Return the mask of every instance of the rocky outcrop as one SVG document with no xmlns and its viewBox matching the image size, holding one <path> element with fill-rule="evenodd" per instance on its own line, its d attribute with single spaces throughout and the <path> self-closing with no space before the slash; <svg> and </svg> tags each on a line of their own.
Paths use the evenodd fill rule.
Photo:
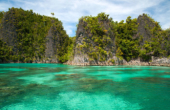
<svg viewBox="0 0 170 110">
<path fill-rule="evenodd" d="M 168 33 L 167 37 L 168 35 L 168 40 L 167 40 L 169 43 L 168 44 L 169 46 L 167 47 L 170 47 L 170 33 L 170 29 L 169 27 Z M 170 48 L 167 48 L 168 52 L 167 54 L 170 55 Z"/>
<path fill-rule="evenodd" d="M 53 31 L 55 28 L 53 25 L 48 32 L 48 35 L 46 37 L 46 47 L 45 54 L 45 58 L 47 58 L 47 60 L 42 62 L 47 63 L 58 63 L 58 60 L 55 55 L 57 54 L 57 48 L 56 47 L 57 39 L 54 39 L 54 35 L 55 37 L 57 33 L 54 33 Z"/>
<path fill-rule="evenodd" d="M 88 66 L 91 65 L 96 66 L 97 65 L 102 66 L 106 65 L 109 66 L 114 65 L 118 65 L 118 62 L 114 63 L 111 62 L 111 59 L 106 60 L 108 61 L 99 62 L 92 60 L 94 61 L 89 61 L 89 59 L 87 55 L 81 55 L 77 56 L 74 56 L 74 59 L 71 61 L 66 62 L 65 64 L 72 65 Z"/>
<path fill-rule="evenodd" d="M 76 39 L 76 45 L 83 45 L 83 42 L 85 42 L 92 45 L 90 46 L 93 47 L 98 46 L 100 45 L 93 40 L 96 40 L 92 38 L 94 38 L 94 36 L 98 37 L 101 36 L 107 36 L 108 38 L 112 42 L 108 43 L 108 45 L 104 48 L 106 51 L 110 51 L 108 50 L 113 51 L 111 52 L 115 54 L 116 53 L 115 42 L 115 38 L 114 33 L 112 29 L 113 27 L 109 24 L 112 24 L 109 22 L 112 22 L 108 19 L 101 20 L 103 19 L 99 17 L 97 20 L 97 21 L 100 26 L 101 27 L 103 28 L 103 32 L 100 36 L 99 34 L 96 35 L 93 33 L 92 33 L 90 29 L 86 29 L 89 24 L 84 20 L 82 19 L 80 19 L 77 30 L 76 35 L 77 36 Z M 88 53 L 87 52 L 89 51 L 88 47 L 86 50 L 84 47 L 84 52 Z M 76 54 L 78 53 L 76 52 L 75 52 Z"/>
<path fill-rule="evenodd" d="M 100 16 L 99 15 L 95 18 L 96 17 L 84 18 L 80 19 L 77 29 L 76 35 L 76 39 L 74 51 L 74 57 L 72 61 L 69 61 L 65 64 L 80 65 L 113 65 L 110 60 L 114 58 L 112 57 L 115 56 L 116 51 L 115 42 L 115 38 L 113 30 L 113 27 L 109 24 L 111 24 L 111 20 L 107 17 L 104 19 Z M 103 57 L 104 59 L 104 60 L 102 59 Z"/>
<path fill-rule="evenodd" d="M 170 58 L 164 58 L 152 57 L 152 63 L 151 61 L 150 65 L 155 66 L 170 66 Z"/>
<path fill-rule="evenodd" d="M 14 17 L 15 11 L 16 10 L 10 10 L 10 13 L 5 13 L 1 21 L 0 26 L 1 27 L 0 30 L 0 39 L 8 44 L 8 46 L 12 46 L 14 47 L 13 50 L 15 53 L 17 50 L 16 44 L 17 42 L 17 29 L 14 24 L 16 22 L 16 18 Z"/>
<path fill-rule="evenodd" d="M 149 62 L 141 61 L 140 58 L 131 60 L 132 61 L 127 62 L 127 61 L 123 59 L 123 60 L 118 59 L 120 58 L 114 57 L 115 62 L 114 64 L 111 62 L 106 62 L 108 61 L 98 63 L 96 62 L 88 63 L 90 62 L 83 62 L 86 61 L 81 59 L 83 59 L 82 56 L 78 56 L 80 57 L 75 57 L 77 58 L 73 61 L 69 61 L 65 64 L 72 65 L 87 66 L 97 66 L 95 65 L 101 66 L 105 66 L 120 65 L 139 66 L 166 66 L 170 67 L 170 59 L 166 58 L 162 58 L 152 57 L 152 61 Z"/>
<path fill-rule="evenodd" d="M 11 55 L 13 58 L 11 59 L 6 60 L 5 62 L 12 62 L 9 60 L 14 60 L 14 62 L 19 62 L 19 61 L 23 62 L 27 62 L 32 63 L 30 62 L 36 63 L 40 62 L 45 63 L 58 63 L 59 61 L 59 57 L 63 56 L 62 55 L 67 53 L 67 47 L 69 44 L 69 38 L 64 29 L 62 25 L 62 22 L 55 18 L 40 15 L 33 13 L 33 10 L 27 11 L 22 10 L 24 9 L 12 8 L 8 10 L 10 11 L 4 12 L 4 14 L 0 23 L 0 40 L 1 40 L 7 44 L 7 46 L 11 47 L 13 51 L 12 50 Z M 13 57 L 12 55 L 16 55 Z"/>
<path fill-rule="evenodd" d="M 0 39 L 7 48 L 0 48 L 2 52 L 0 59 L 0 63 L 9 62 L 17 62 L 40 63 L 61 63 L 66 62 L 65 64 L 76 65 L 164 65 L 169 66 L 169 58 L 156 58 L 170 55 L 170 31 L 164 31 L 160 28 L 159 23 L 155 21 L 146 14 L 141 15 L 136 19 L 127 18 L 126 23 L 122 21 L 119 23 L 113 21 L 104 13 L 99 14 L 95 17 L 90 16 L 82 17 L 79 21 L 76 33 L 76 39 L 74 49 L 72 44 L 70 43 L 71 41 L 68 36 L 64 30 L 61 22 L 57 18 L 53 18 L 36 14 L 31 11 L 25 11 L 22 9 L 13 8 L 3 14 L 3 18 L 0 14 Z M 138 57 L 140 57 L 144 59 L 133 59 Z M 147 60 L 151 60 L 152 55 L 152 63 Z M 73 47 L 69 48 L 68 48 L 70 44 Z M 133 47 L 131 48 L 125 48 L 127 47 Z M 69 59 L 69 55 L 72 57 Z M 125 58 L 126 60 L 122 59 Z M 65 61 L 69 60 L 68 62 Z"/>
<path fill-rule="evenodd" d="M 151 51 L 151 52 L 146 53 L 146 55 L 152 56 L 152 61 L 146 61 L 141 58 L 134 59 L 134 58 L 128 62 L 125 60 L 120 60 L 120 58 L 118 58 L 117 59 L 116 54 L 115 35 L 110 22 L 109 19 L 103 19 L 99 17 L 98 18 L 97 22 L 100 24 L 100 27 L 104 27 L 103 30 L 108 30 L 102 35 L 104 35 L 110 38 L 111 39 L 111 43 L 103 48 L 106 52 L 107 53 L 106 57 L 107 58 L 103 61 L 98 60 L 101 58 L 97 57 L 95 60 L 95 58 L 91 59 L 90 53 L 91 55 L 94 51 L 99 57 L 98 53 L 96 46 L 100 46 L 92 39 L 96 39 L 99 38 L 100 35 L 99 34 L 95 35 L 97 34 L 94 35 L 88 26 L 91 25 L 90 23 L 83 19 L 80 19 L 77 29 L 76 38 L 76 40 L 74 52 L 74 57 L 72 61 L 69 61 L 64 64 L 75 65 L 83 65 L 81 66 L 88 65 L 136 65 L 147 66 L 151 65 L 152 66 L 156 65 L 159 66 L 163 65 L 165 66 L 169 66 L 170 62 L 168 58 L 158 58 L 153 56 L 154 52 Z M 137 19 L 137 25 L 138 23 L 137 32 L 131 37 L 135 40 L 138 40 L 139 42 L 139 46 L 142 50 L 145 43 L 145 41 L 151 42 L 153 37 L 154 37 L 152 33 L 151 32 L 152 29 L 156 27 L 156 25 L 159 27 L 157 24 L 159 22 L 156 22 L 146 14 L 142 14 L 144 15 L 140 15 Z M 87 48 L 84 48 L 84 44 L 89 44 L 91 45 Z M 94 19 L 96 18 L 91 18 Z"/>
<path fill-rule="evenodd" d="M 152 55 L 152 61 L 148 62 L 144 62 L 139 59 L 141 58 L 133 60 L 132 60 L 128 62 L 126 62 L 122 65 L 133 65 L 137 66 L 135 65 L 140 66 L 170 66 L 170 59 L 166 58 L 162 58 L 154 57 Z"/>
<path fill-rule="evenodd" d="M 155 26 L 155 22 L 154 24 L 151 18 L 150 18 L 145 14 L 141 15 L 140 15 L 137 20 L 138 28 L 137 34 L 137 38 L 143 37 L 144 38 L 140 41 L 140 45 L 144 45 L 145 41 L 150 41 L 152 36 L 151 31 L 150 33 L 150 29 L 153 29 Z"/>
</svg>

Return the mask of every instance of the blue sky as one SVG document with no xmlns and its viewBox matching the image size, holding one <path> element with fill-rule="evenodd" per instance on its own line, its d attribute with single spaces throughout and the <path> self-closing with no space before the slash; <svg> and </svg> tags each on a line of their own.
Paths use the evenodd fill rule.
<svg viewBox="0 0 170 110">
<path fill-rule="evenodd" d="M 51 16 L 51 12 L 54 12 L 54 16 L 60 20 L 62 21 L 64 28 L 69 36 L 75 36 L 76 28 L 76 24 L 78 24 L 78 21 L 80 17 L 89 15 L 96 16 L 98 13 L 103 12 L 110 15 L 110 17 L 112 17 L 114 21 L 117 21 L 126 20 L 127 17 L 130 16 L 133 18 L 137 18 L 141 14 L 145 13 L 149 14 L 152 18 L 159 22 L 160 22 L 161 28 L 166 29 L 170 27 L 170 0 L 0 0 L 0 11 L 8 11 L 8 8 L 15 7 L 22 8 L 26 10 L 30 10 L 31 9 L 36 13 L 38 13 L 42 15 Z"/>
</svg>

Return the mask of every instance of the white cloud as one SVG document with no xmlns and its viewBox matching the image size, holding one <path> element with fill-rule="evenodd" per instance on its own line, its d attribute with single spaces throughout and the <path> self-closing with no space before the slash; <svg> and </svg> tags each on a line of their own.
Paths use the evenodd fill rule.
<svg viewBox="0 0 170 110">
<path fill-rule="evenodd" d="M 33 9 L 34 12 L 44 15 L 50 16 L 51 12 L 54 12 L 56 17 L 63 22 L 64 27 L 66 30 L 67 34 L 71 35 L 69 36 L 74 36 L 75 34 L 76 25 L 74 24 L 77 24 L 80 17 L 89 15 L 96 16 L 99 12 L 104 12 L 110 15 L 114 20 L 118 21 L 125 20 L 128 16 L 132 16 L 132 18 L 137 18 L 140 14 L 145 13 L 149 13 L 155 19 L 159 22 L 161 23 L 163 28 L 168 28 L 170 25 L 170 21 L 168 24 L 169 16 L 169 12 L 163 13 L 165 10 L 164 8 L 159 9 L 160 5 L 163 2 L 167 2 L 164 0 L 153 0 L 155 1 L 147 0 L 97 0 L 11 0 L 10 5 L 7 1 L 4 5 L 3 10 L 8 7 L 9 9 L 11 6 L 16 7 L 21 7 L 26 10 Z M 167 11 L 167 6 L 168 8 L 170 4 L 168 1 L 166 5 L 166 9 Z M 152 11 L 155 11 L 158 10 L 156 13 L 152 13 Z M 153 8 L 155 10 L 149 10 L 149 8 Z M 2 10 L 1 6 L 0 10 Z M 161 17 L 157 16 L 161 15 Z"/>
<path fill-rule="evenodd" d="M 5 2 L 0 2 L 0 11 L 4 11 L 9 10 L 7 9 L 11 7 L 11 4 L 3 3 Z"/>
</svg>

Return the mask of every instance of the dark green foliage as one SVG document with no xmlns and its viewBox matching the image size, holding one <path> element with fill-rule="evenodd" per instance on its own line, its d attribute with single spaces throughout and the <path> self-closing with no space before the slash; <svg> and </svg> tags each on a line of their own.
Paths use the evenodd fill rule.
<svg viewBox="0 0 170 110">
<path fill-rule="evenodd" d="M 109 25 L 111 21 L 111 19 L 107 18 L 110 16 L 104 13 L 99 13 L 98 16 L 94 17 L 90 16 L 86 16 L 81 18 L 80 21 L 83 20 L 83 21 L 79 23 L 82 23 L 83 25 L 83 27 L 85 30 L 84 36 L 85 35 L 83 39 L 82 45 L 77 45 L 77 48 L 80 50 L 84 50 L 85 53 L 87 53 L 91 60 L 102 61 L 100 62 L 105 61 L 107 60 L 107 56 L 109 53 L 107 50 L 106 52 L 106 47 L 109 51 L 109 48 L 111 53 L 113 50 L 111 49 L 114 44 L 112 37 L 114 37 L 112 33 L 113 33 L 112 27 Z"/>
<path fill-rule="evenodd" d="M 90 30 L 91 33 L 95 35 L 101 35 L 101 37 L 104 33 L 102 28 L 99 22 L 98 21 L 98 16 L 96 17 L 89 16 L 91 17 L 87 16 L 82 19 L 86 22 L 87 22 L 87 26 L 85 26 L 86 31 L 87 30 Z"/>
<path fill-rule="evenodd" d="M 59 60 L 61 62 L 66 61 L 66 59 L 61 57 L 67 53 L 68 47 L 68 46 L 70 43 L 69 37 L 63 29 L 62 24 L 63 23 L 56 18 L 53 18 L 45 16 L 40 15 L 35 13 L 31 10 L 24 11 L 23 9 L 12 8 L 7 12 L 4 14 L 9 17 L 9 18 L 2 22 L 6 22 L 14 25 L 16 29 L 17 37 L 15 40 L 15 43 L 17 50 L 14 54 L 17 55 L 18 58 L 17 59 L 21 61 L 28 62 L 32 62 L 34 58 L 35 59 L 41 59 L 45 58 L 46 40 L 46 36 L 48 35 L 48 31 L 52 28 L 53 40 L 56 41 L 56 46 L 53 48 L 57 48 L 57 51 L 56 56 Z M 0 19 L 2 14 L 3 13 L 0 13 Z"/>
<path fill-rule="evenodd" d="M 138 27 L 139 23 L 137 23 L 137 19 L 131 19 L 131 17 L 128 17 L 125 24 L 124 21 L 118 22 L 120 23 L 113 22 L 114 32 L 115 30 L 116 36 L 116 42 L 117 50 L 119 50 L 119 53 L 117 53 L 118 55 L 121 51 L 123 55 L 119 55 L 117 56 L 121 56 L 128 61 L 134 58 L 140 57 L 141 59 L 145 61 L 149 61 L 151 58 L 151 56 L 161 57 L 166 56 L 168 55 L 170 44 L 168 40 L 168 31 L 163 31 L 160 26 L 158 22 L 154 21 L 149 15 L 145 14 L 143 14 L 144 22 L 145 26 L 145 30 L 149 33 L 147 37 L 146 35 L 145 41 L 144 38 L 141 34 L 142 33 L 138 33 L 138 38 L 135 38 L 135 35 L 136 37 L 138 31 Z M 144 44 L 143 45 L 139 45 L 142 40 L 143 42 L 144 39 Z M 148 26 L 152 24 L 152 27 L 150 26 L 151 27 Z"/>
<path fill-rule="evenodd" d="M 4 15 L 4 12 L 0 12 L 0 24 L 1 22 L 1 21 Z"/>
<path fill-rule="evenodd" d="M 97 15 L 99 16 L 94 17 L 90 16 L 83 17 L 79 20 L 83 20 L 85 22 L 83 26 L 86 31 L 88 37 L 84 37 L 84 39 L 83 44 L 77 47 L 81 47 L 81 50 L 88 50 L 84 53 L 88 53 L 89 57 L 95 60 L 103 61 L 107 61 L 107 56 L 111 56 L 110 53 L 112 53 L 115 47 L 116 49 L 116 56 L 121 59 L 125 58 L 125 60 L 129 61 L 132 59 L 140 57 L 142 59 L 140 60 L 149 61 L 151 58 L 151 56 L 161 57 L 166 56 L 170 54 L 170 31 L 167 30 L 165 31 L 162 30 L 158 22 L 154 21 L 149 15 L 145 14 L 139 17 L 141 18 L 139 19 L 131 19 L 131 16 L 127 17 L 125 24 L 124 21 L 116 22 L 111 19 L 108 18 L 109 15 L 104 14 L 106 13 L 101 13 Z M 109 52 L 105 50 L 109 45 L 114 43 L 112 37 L 112 36 L 116 36 L 115 40 L 116 48 L 114 45 L 114 48 L 110 47 L 109 48 Z M 109 24 L 112 27 L 105 27 Z M 111 36 L 111 33 L 115 33 L 113 34 Z M 140 24 L 140 29 L 139 27 Z"/>
<path fill-rule="evenodd" d="M 132 37 L 137 33 L 138 24 L 137 26 L 137 19 L 131 19 L 130 15 L 126 20 L 126 23 L 124 23 L 124 21 L 119 22 L 114 28 L 115 28 L 116 34 L 116 45 L 118 49 L 120 49 L 119 51 L 123 52 L 121 53 L 122 54 L 118 56 L 124 56 L 122 57 L 128 61 L 132 59 L 130 58 L 134 58 L 138 57 L 139 53 L 139 44 L 138 40 L 134 40 Z"/>
<path fill-rule="evenodd" d="M 89 56 L 95 60 L 98 60 L 98 56 L 96 52 L 91 52 L 93 53 L 89 53 Z"/>
<path fill-rule="evenodd" d="M 149 15 L 145 14 L 140 18 L 141 22 L 139 23 L 138 19 L 131 19 L 131 16 L 127 17 L 126 22 L 122 21 L 118 22 L 113 21 L 107 14 L 103 13 L 99 13 L 97 17 L 87 16 L 80 18 L 80 25 L 78 25 L 78 28 L 82 26 L 82 30 L 78 33 L 76 37 L 70 38 L 63 29 L 62 22 L 57 19 L 58 18 L 43 16 L 35 13 L 31 10 L 24 11 L 23 9 L 12 8 L 5 12 L 0 12 L 0 57 L 1 61 L 7 61 L 9 60 L 27 62 L 31 62 L 37 59 L 43 60 L 46 56 L 45 53 L 47 48 L 45 43 L 50 39 L 46 38 L 50 32 L 54 44 L 52 48 L 55 49 L 54 56 L 62 63 L 73 59 L 75 53 L 74 49 L 81 54 L 87 54 L 90 60 L 103 62 L 108 60 L 108 58 L 112 58 L 114 53 L 119 58 L 129 61 L 134 58 L 140 57 L 143 61 L 149 61 L 151 58 L 151 56 L 162 57 L 166 57 L 170 55 L 170 29 L 162 30 L 158 22 L 154 21 Z M 78 43 L 76 42 L 80 36 L 79 34 L 84 34 L 82 39 Z M 13 37 L 16 32 L 16 37 L 14 37 L 14 41 L 9 45 L 8 41 L 12 41 L 11 36 Z M 143 28 L 140 23 L 144 23 L 144 30 L 140 31 L 138 30 Z M 115 61 L 112 59 L 111 61 L 114 65 Z M 12 43 L 16 43 L 14 44 L 11 46 Z M 85 32 L 81 32 L 83 30 Z"/>
<path fill-rule="evenodd" d="M 11 57 L 12 53 L 12 48 L 8 46 L 7 45 L 6 43 L 1 40 L 0 41 L 0 59 L 2 62 L 6 61 Z"/>
<path fill-rule="evenodd" d="M 147 50 L 145 49 L 144 49 L 140 50 L 140 52 L 139 57 L 143 59 L 144 61 L 148 61 L 151 60 L 151 55 L 147 55 Z"/>
<path fill-rule="evenodd" d="M 99 13 L 97 17 L 102 19 L 103 20 L 108 20 L 109 15 L 104 13 L 104 12 L 100 13 Z"/>
<path fill-rule="evenodd" d="M 146 26 L 146 29 L 151 33 L 150 40 L 145 41 L 145 43 L 142 48 L 144 48 L 146 50 L 146 54 L 148 54 L 143 56 L 144 57 L 147 59 L 148 59 L 151 57 L 151 53 L 150 55 L 151 52 L 153 56 L 160 57 L 167 56 L 168 54 L 169 43 L 168 42 L 168 32 L 161 29 L 161 27 L 158 22 L 154 21 L 149 15 L 143 14 L 146 16 L 151 20 L 154 25 L 154 27 L 152 28 L 150 28 Z M 146 57 L 147 55 L 147 58 Z"/>
<path fill-rule="evenodd" d="M 164 40 L 163 40 L 162 44 L 165 44 L 163 46 L 165 47 L 162 49 L 166 50 L 167 54 L 167 56 L 170 56 L 170 28 L 168 29 L 167 29 L 163 31 L 162 32 L 162 36 L 164 36 Z"/>
<path fill-rule="evenodd" d="M 44 57 L 45 49 L 45 38 L 49 29 L 51 25 L 51 19 L 34 13 L 31 11 L 25 11 L 21 9 L 14 9 L 12 8 L 13 11 L 6 12 L 8 13 L 15 12 L 14 16 L 16 20 L 14 23 L 15 27 L 17 28 L 16 33 L 17 31 L 17 46 L 18 50 L 17 54 L 24 58 L 26 62 L 30 59 L 34 57 L 39 58 L 41 58 L 40 59 Z"/>
<path fill-rule="evenodd" d="M 73 57 L 74 51 L 73 50 L 75 41 L 75 37 L 71 38 L 67 38 L 69 37 L 66 38 L 62 40 L 62 44 L 57 45 L 58 51 L 58 53 L 57 54 L 60 62 L 63 63 L 69 60 L 70 58 L 70 61 Z"/>
<path fill-rule="evenodd" d="M 112 64 L 115 64 L 115 60 L 113 59 L 110 60 Z"/>
</svg>

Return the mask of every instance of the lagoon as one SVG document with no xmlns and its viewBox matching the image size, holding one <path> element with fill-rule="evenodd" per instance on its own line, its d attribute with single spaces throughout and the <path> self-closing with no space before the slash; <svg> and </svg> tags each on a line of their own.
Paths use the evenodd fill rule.
<svg viewBox="0 0 170 110">
<path fill-rule="evenodd" d="M 42 64 L 20 63 L 12 63 L 8 64 L 0 64 L 0 109 L 5 110 L 170 110 L 170 67 L 146 66 L 75 66 L 59 64 Z"/>
</svg>

